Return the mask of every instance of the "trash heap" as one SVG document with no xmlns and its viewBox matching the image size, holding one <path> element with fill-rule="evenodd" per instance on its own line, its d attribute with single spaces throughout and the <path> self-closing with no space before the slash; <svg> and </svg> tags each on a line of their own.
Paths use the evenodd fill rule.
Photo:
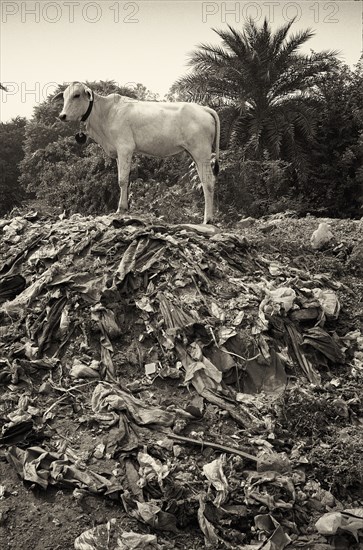
<svg viewBox="0 0 363 550">
<path fill-rule="evenodd" d="M 340 292 L 351 294 L 350 289 L 324 274 L 314 275 L 261 254 L 243 237 L 209 226 L 171 225 L 134 218 L 73 216 L 49 222 L 32 213 L 0 222 L 2 241 L 0 255 L 0 452 L 25 482 L 47 489 L 48 485 L 67 488 L 80 502 L 90 492 L 115 501 L 139 529 L 125 530 L 115 518 L 76 536 L 75 549 L 186 548 L 175 541 L 185 533 L 195 547 L 278 550 L 286 548 L 357 548 L 363 532 L 363 508 L 358 496 L 362 486 L 362 467 L 358 429 L 361 422 L 363 335 L 345 315 L 342 321 Z M 323 466 L 327 469 L 338 440 L 354 459 L 351 470 L 345 472 L 347 500 L 339 494 L 342 476 L 324 483 Z"/>
</svg>

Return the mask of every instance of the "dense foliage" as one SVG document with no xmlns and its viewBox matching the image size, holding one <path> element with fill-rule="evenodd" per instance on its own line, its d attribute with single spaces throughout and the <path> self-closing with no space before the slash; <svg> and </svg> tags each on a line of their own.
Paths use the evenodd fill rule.
<svg viewBox="0 0 363 550">
<path fill-rule="evenodd" d="M 363 64 L 359 63 L 353 72 L 344 64 L 339 64 L 317 84 L 316 96 L 319 106 L 316 112 L 316 125 L 317 129 L 311 153 L 309 176 L 304 189 L 304 195 L 309 197 L 309 202 L 314 205 L 319 205 L 327 212 L 335 216 L 357 216 L 362 215 L 361 209 L 363 197 Z"/>
<path fill-rule="evenodd" d="M 302 214 L 309 211 L 338 216 L 360 216 L 362 202 L 363 110 L 362 65 L 358 64 L 354 72 L 338 60 L 333 52 L 313 52 L 309 55 L 303 55 L 297 51 L 313 34 L 309 29 L 288 37 L 292 22 L 288 23 L 273 33 L 267 21 L 260 28 L 251 20 L 244 27 L 242 32 L 229 26 L 227 30 L 215 30 L 222 41 L 221 45 L 201 44 L 190 57 L 191 72 L 180 79 L 172 88 L 172 96 L 211 104 L 218 110 L 222 125 L 222 145 L 227 151 L 222 168 L 219 187 L 223 187 L 222 200 L 225 204 L 223 209 L 233 209 L 238 213 L 258 215 L 292 208 Z"/>
<path fill-rule="evenodd" d="M 15 206 L 19 206 L 23 197 L 23 191 L 19 184 L 18 180 L 20 173 L 19 168 L 19 164 L 24 155 L 22 147 L 24 138 L 26 119 L 18 117 L 9 122 L 0 124 L 0 141 L 1 145 L 0 152 L 0 195 L 1 199 L 0 204 L 0 215 L 3 215 Z"/>
</svg>

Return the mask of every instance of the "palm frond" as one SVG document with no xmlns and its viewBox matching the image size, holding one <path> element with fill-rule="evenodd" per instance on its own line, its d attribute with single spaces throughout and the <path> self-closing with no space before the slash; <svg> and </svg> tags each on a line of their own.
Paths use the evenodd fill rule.
<svg viewBox="0 0 363 550">
<path fill-rule="evenodd" d="M 220 120 L 221 133 L 220 140 L 220 145 L 221 149 L 227 149 L 230 142 L 232 133 L 236 123 L 241 115 L 241 109 L 234 105 L 230 105 L 218 109 L 218 113 Z"/>
<path fill-rule="evenodd" d="M 271 52 L 274 57 L 277 56 L 278 53 L 287 36 L 290 29 L 294 21 L 294 19 L 292 19 L 276 31 L 272 39 L 271 46 Z"/>
<path fill-rule="evenodd" d="M 316 34 L 310 29 L 300 31 L 294 35 L 281 46 L 279 51 L 277 54 L 275 62 L 276 67 L 281 71 L 285 67 L 289 66 L 289 62 L 293 64 L 293 56 L 302 45 Z"/>
<path fill-rule="evenodd" d="M 248 55 L 248 47 L 242 34 L 237 30 L 228 25 L 228 30 L 224 30 L 218 29 L 213 28 L 212 30 L 218 34 L 223 41 L 224 47 L 226 47 L 236 56 L 242 60 L 247 53 Z"/>
</svg>

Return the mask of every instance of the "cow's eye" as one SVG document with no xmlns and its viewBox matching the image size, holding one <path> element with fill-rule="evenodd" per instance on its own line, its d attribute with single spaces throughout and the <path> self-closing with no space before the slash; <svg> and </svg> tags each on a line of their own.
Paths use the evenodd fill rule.
<svg viewBox="0 0 363 550">
<path fill-rule="evenodd" d="M 74 98 L 79 98 L 80 96 L 80 94 L 76 94 L 75 93 Z"/>
</svg>

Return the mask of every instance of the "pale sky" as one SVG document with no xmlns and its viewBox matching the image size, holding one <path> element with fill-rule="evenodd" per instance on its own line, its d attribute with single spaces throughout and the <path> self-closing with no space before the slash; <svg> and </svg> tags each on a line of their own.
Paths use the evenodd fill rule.
<svg viewBox="0 0 363 550">
<path fill-rule="evenodd" d="M 352 67 L 357 62 L 362 52 L 362 3 L 358 1 L 265 1 L 235 2 L 159 0 L 155 1 L 81 0 L 43 0 L 39 1 L 1 0 L 1 50 L 0 81 L 8 87 L 9 93 L 0 92 L 0 120 L 5 122 L 18 115 L 30 117 L 34 107 L 54 91 L 55 85 L 72 81 L 115 80 L 120 86 L 140 82 L 153 92 L 159 93 L 161 100 L 176 79 L 187 72 L 188 54 L 201 42 L 220 44 L 220 40 L 212 28 L 224 28 L 228 24 L 241 29 L 248 16 L 261 23 L 266 16 L 274 29 L 296 15 L 293 32 L 310 27 L 317 33 L 302 51 L 332 49 L 341 51 L 340 58 Z"/>
</svg>

